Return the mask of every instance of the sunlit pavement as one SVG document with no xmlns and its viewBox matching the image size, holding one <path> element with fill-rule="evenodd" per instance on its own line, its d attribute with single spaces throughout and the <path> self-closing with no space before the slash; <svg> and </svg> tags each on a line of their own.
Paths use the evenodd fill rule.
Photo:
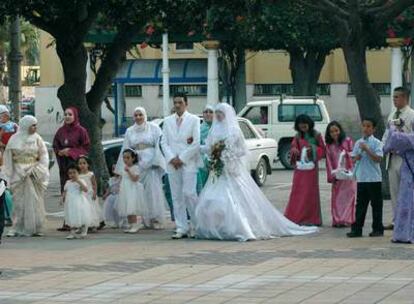
<svg viewBox="0 0 414 304">
<path fill-rule="evenodd" d="M 0 249 L 0 269 L 4 272 L 0 279 L 0 303 L 113 303 L 337 303 L 414 303 L 414 247 L 409 245 L 397 245 L 390 243 L 390 231 L 382 238 L 346 239 L 347 229 L 335 229 L 330 227 L 330 189 L 325 176 L 321 171 L 320 181 L 324 224 L 319 233 L 312 236 L 284 238 L 243 243 L 194 240 L 190 239 L 174 241 L 170 239 L 173 226 L 169 225 L 167 230 L 161 231 L 144 230 L 135 235 L 128 235 L 109 229 L 89 235 L 87 240 L 65 240 L 65 233 L 55 231 L 62 221 L 54 216 L 50 216 L 45 237 L 5 239 Z M 289 195 L 292 171 L 275 170 L 263 189 L 267 196 L 279 209 L 283 210 Z M 58 204 L 56 172 L 52 172 L 53 180 L 47 198 L 47 210 L 52 214 L 62 209 Z M 390 220 L 390 203 L 385 201 L 385 219 Z M 368 222 L 364 234 L 368 234 L 370 230 Z"/>
</svg>

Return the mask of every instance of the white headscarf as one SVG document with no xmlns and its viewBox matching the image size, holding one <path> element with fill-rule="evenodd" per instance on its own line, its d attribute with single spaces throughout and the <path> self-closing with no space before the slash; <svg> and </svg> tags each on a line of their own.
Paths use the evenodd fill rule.
<svg viewBox="0 0 414 304">
<path fill-rule="evenodd" d="M 20 148 L 26 143 L 35 142 L 39 135 L 37 133 L 31 134 L 29 134 L 29 128 L 34 125 L 38 123 L 37 119 L 34 116 L 30 115 L 25 115 L 24 117 L 20 119 L 19 124 L 19 128 L 17 132 L 10 139 L 7 145 L 7 147 L 12 148 L 10 149 L 16 148 Z"/>
<path fill-rule="evenodd" d="M 5 113 L 10 114 L 9 109 L 8 110 L 7 106 L 3 105 L 0 105 L 0 114 L 1 114 Z"/>
<path fill-rule="evenodd" d="M 233 107 L 226 103 L 218 103 L 215 108 L 215 112 L 220 112 L 224 114 L 224 118 L 221 122 L 217 120 L 215 115 L 212 126 L 210 130 L 209 137 L 210 137 L 209 141 L 213 144 L 221 140 L 225 140 L 227 138 L 240 134 L 240 129 L 235 111 Z"/>
<path fill-rule="evenodd" d="M 214 105 L 208 104 L 207 104 L 204 109 L 203 112 L 207 110 L 210 110 L 214 112 Z"/>
<path fill-rule="evenodd" d="M 146 111 L 144 107 L 136 107 L 134 110 L 134 115 L 136 112 L 140 112 L 144 117 L 144 123 L 143 123 L 140 125 L 139 126 L 136 122 L 134 125 L 134 130 L 139 132 L 144 131 L 147 129 L 147 115 Z"/>
</svg>

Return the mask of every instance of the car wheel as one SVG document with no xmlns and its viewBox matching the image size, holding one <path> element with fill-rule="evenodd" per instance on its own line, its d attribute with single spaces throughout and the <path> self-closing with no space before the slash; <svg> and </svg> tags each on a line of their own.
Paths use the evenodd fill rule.
<svg viewBox="0 0 414 304">
<path fill-rule="evenodd" d="M 280 161 L 285 168 L 289 170 L 293 170 L 293 166 L 291 164 L 290 150 L 291 146 L 289 142 L 285 142 L 284 144 L 283 142 L 279 150 L 279 157 Z"/>
<path fill-rule="evenodd" d="M 253 173 L 253 177 L 258 186 L 260 187 L 264 185 L 266 181 L 267 177 L 267 164 L 265 159 L 263 158 L 262 157 L 259 161 L 255 170 Z"/>
</svg>

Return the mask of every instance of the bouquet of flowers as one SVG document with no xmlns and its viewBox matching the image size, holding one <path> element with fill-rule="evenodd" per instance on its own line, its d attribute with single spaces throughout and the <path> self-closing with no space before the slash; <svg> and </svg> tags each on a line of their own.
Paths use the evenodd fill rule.
<svg viewBox="0 0 414 304">
<path fill-rule="evenodd" d="M 221 161 L 221 156 L 224 149 L 225 149 L 225 145 L 224 141 L 220 141 L 216 143 L 213 146 L 211 153 L 209 168 L 213 175 L 217 177 L 217 178 L 221 176 L 223 169 L 224 165 L 222 159 Z"/>
</svg>

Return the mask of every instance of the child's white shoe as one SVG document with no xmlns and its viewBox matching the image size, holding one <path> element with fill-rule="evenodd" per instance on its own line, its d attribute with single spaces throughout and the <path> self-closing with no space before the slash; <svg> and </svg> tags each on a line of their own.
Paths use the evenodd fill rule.
<svg viewBox="0 0 414 304">
<path fill-rule="evenodd" d="M 71 234 L 69 234 L 66 238 L 67 240 L 71 240 L 75 239 L 75 235 Z"/>
<path fill-rule="evenodd" d="M 130 234 L 136 233 L 141 229 L 142 225 L 140 224 L 133 224 L 127 233 L 132 233 Z"/>
</svg>

